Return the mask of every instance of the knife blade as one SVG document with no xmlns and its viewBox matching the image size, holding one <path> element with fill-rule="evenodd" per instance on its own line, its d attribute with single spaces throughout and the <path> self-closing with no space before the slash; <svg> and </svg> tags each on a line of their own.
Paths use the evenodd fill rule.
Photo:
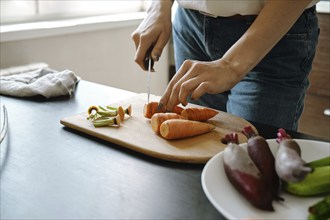
<svg viewBox="0 0 330 220">
<path fill-rule="evenodd" d="M 150 101 L 150 90 L 151 72 L 153 69 L 154 62 L 152 58 L 151 57 L 151 52 L 153 48 L 151 46 L 147 52 L 146 57 L 144 61 L 145 70 L 146 68 L 148 72 L 147 75 L 147 103 L 151 102 Z"/>
<path fill-rule="evenodd" d="M 151 70 L 151 60 L 153 59 L 149 59 L 148 69 L 147 78 L 147 103 L 149 103 L 150 99 L 150 86 Z"/>
</svg>

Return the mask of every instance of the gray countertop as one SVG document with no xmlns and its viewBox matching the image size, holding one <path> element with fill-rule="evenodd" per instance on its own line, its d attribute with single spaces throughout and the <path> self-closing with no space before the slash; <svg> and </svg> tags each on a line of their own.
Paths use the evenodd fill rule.
<svg viewBox="0 0 330 220">
<path fill-rule="evenodd" d="M 203 191 L 201 183 L 201 175 L 204 165 L 186 164 L 164 161 L 150 157 L 63 127 L 60 123 L 61 118 L 84 112 L 92 104 L 107 104 L 131 97 L 134 93 L 84 81 L 80 81 L 72 98 L 62 97 L 46 100 L 38 97 L 26 99 L 0 96 L 1 105 L 5 105 L 8 111 L 9 125 L 8 134 L 0 146 L 1 183 L 0 187 L 1 195 L 0 207 L 1 219 L 225 219 L 209 202 Z M 254 124 L 262 136 L 269 139 L 278 130 L 274 127 Z M 290 136 L 300 138 L 312 138 L 303 134 L 292 132 Z"/>
<path fill-rule="evenodd" d="M 1 106 L 5 105 L 8 111 L 9 125 L 9 131 L 0 148 L 1 152 L 1 219 L 184 219 L 224 219 L 220 213 L 213 207 L 204 194 L 201 184 L 201 173 L 204 165 L 179 164 L 152 158 L 123 148 L 117 145 L 96 139 L 63 127 L 60 123 L 61 118 L 83 112 L 92 104 L 107 104 L 131 97 L 134 93 L 103 86 L 85 81 L 80 81 L 73 97 L 69 98 L 58 98 L 47 100 L 36 98 L 24 99 L 0 96 Z"/>
</svg>

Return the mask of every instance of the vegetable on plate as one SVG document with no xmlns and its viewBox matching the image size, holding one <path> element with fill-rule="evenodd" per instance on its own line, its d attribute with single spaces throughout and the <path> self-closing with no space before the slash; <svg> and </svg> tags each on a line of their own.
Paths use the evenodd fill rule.
<svg viewBox="0 0 330 220">
<path fill-rule="evenodd" d="M 299 196 L 316 196 L 328 193 L 330 193 L 330 165 L 326 165 L 328 166 L 315 167 L 312 172 L 307 174 L 304 178 L 304 179 L 298 182 L 283 182 L 283 186 L 284 190 L 290 193 Z"/>
<path fill-rule="evenodd" d="M 327 195 L 326 197 L 314 204 L 309 207 L 308 212 L 309 210 L 308 220 L 329 220 L 330 218 L 330 195 Z"/>
<path fill-rule="evenodd" d="M 274 199 L 278 199 L 283 200 L 279 197 L 280 187 L 280 180 L 276 172 L 275 167 L 275 158 L 271 150 L 267 141 L 261 136 L 256 133 L 251 126 L 246 126 L 242 132 L 248 139 L 247 146 L 247 150 L 248 154 L 257 167 L 260 171 L 265 177 L 268 183 L 273 194 Z"/>
<path fill-rule="evenodd" d="M 283 180 L 287 182 L 298 182 L 303 180 L 307 174 L 311 172 L 312 168 L 307 166 L 305 161 L 301 157 L 301 150 L 299 144 L 289 136 L 284 129 L 279 129 L 277 135 L 278 136 L 277 141 L 279 144 L 279 146 L 275 156 L 275 163 L 276 171 L 279 177 Z"/>
<path fill-rule="evenodd" d="M 227 134 L 225 138 L 227 145 L 223 152 L 224 169 L 227 177 L 230 182 L 239 193 L 243 196 L 254 206 L 259 209 L 270 211 L 274 211 L 272 204 L 273 198 L 273 194 L 264 175 L 260 171 L 244 149 L 238 145 L 238 137 L 236 133 L 231 134 Z"/>
</svg>

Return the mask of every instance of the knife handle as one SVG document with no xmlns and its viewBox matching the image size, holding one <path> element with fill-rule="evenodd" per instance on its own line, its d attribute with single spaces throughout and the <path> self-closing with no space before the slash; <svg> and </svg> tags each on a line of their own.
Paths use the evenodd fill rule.
<svg viewBox="0 0 330 220">
<path fill-rule="evenodd" d="M 144 60 L 144 66 L 147 71 L 149 68 L 149 59 L 151 59 L 151 70 L 152 70 L 154 65 L 154 61 L 151 57 L 151 54 L 153 47 L 150 47 L 147 52 L 146 55 L 146 56 Z"/>
</svg>

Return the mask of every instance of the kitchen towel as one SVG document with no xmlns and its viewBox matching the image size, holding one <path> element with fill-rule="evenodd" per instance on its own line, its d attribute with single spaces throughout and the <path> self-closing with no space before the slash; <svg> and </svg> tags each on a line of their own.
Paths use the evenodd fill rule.
<svg viewBox="0 0 330 220">
<path fill-rule="evenodd" d="M 2 70 L 0 78 L 0 94 L 21 97 L 28 97 L 40 95 L 46 98 L 56 97 L 57 96 L 70 95 L 74 92 L 76 83 L 79 81 L 79 77 L 77 77 L 75 73 L 69 70 L 58 71 L 48 68 L 48 65 L 43 65 L 42 67 L 35 69 L 28 69 L 28 68 L 23 71 L 16 71 L 10 72 Z M 20 69 L 25 69 L 23 68 L 17 68 Z"/>
</svg>

